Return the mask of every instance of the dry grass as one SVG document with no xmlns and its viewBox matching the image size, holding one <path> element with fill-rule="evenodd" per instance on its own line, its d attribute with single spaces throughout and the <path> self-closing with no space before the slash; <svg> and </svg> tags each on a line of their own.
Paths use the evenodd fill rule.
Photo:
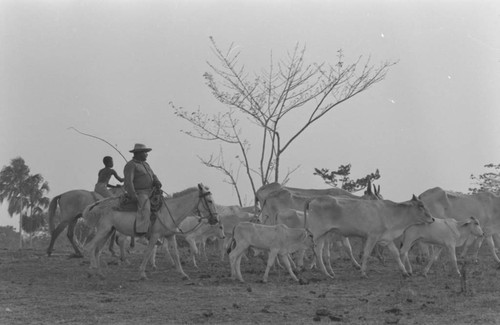
<svg viewBox="0 0 500 325">
<path fill-rule="evenodd" d="M 464 293 L 462 280 L 454 275 L 445 255 L 433 267 L 427 279 L 417 274 L 423 268 L 415 263 L 414 268 L 417 275 L 403 280 L 390 257 L 384 267 L 375 259 L 370 261 L 368 279 L 361 279 L 358 271 L 353 269 L 349 261 L 339 259 L 335 261 L 336 280 L 327 279 L 316 270 L 303 272 L 298 275 L 306 284 L 298 284 L 292 281 L 286 271 L 276 268 L 271 272 L 268 284 L 260 283 L 266 264 L 258 257 L 242 263 L 242 270 L 246 283 L 242 284 L 230 280 L 228 261 L 220 262 L 214 252 L 208 261 L 199 260 L 199 271 L 192 267 L 186 249 L 182 248 L 184 270 L 192 279 L 183 281 L 161 252 L 158 258 L 159 271 L 148 271 L 149 281 L 136 281 L 141 257 L 139 244 L 135 253 L 130 254 L 131 265 L 120 265 L 109 255 L 103 256 L 108 262 L 105 280 L 87 276 L 88 259 L 68 259 L 71 250 L 58 248 L 53 257 L 46 257 L 44 248 L 21 251 L 0 249 L 0 324 L 178 324 L 209 323 L 246 324 L 338 322 L 362 324 L 498 324 L 500 320 L 500 284 L 498 280 L 500 273 L 484 246 L 481 252 L 480 263 L 467 265 L 467 289 Z"/>
</svg>

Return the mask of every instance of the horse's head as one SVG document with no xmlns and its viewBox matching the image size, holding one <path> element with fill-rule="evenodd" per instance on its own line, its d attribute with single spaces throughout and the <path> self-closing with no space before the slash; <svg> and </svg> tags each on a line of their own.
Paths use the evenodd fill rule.
<svg viewBox="0 0 500 325">
<path fill-rule="evenodd" d="M 201 204 L 201 209 L 199 203 L 198 209 L 202 217 L 207 217 L 209 224 L 214 225 L 219 222 L 218 217 L 212 195 L 208 188 L 201 183 L 198 185 L 200 202 Z"/>
</svg>

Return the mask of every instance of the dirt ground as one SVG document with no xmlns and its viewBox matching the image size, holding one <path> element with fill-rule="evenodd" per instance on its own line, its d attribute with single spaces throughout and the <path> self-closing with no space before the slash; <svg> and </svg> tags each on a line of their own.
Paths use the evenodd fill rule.
<svg viewBox="0 0 500 325">
<path fill-rule="evenodd" d="M 389 255 L 385 266 L 375 259 L 370 260 L 368 278 L 363 280 L 347 259 L 337 257 L 333 265 L 337 279 L 327 279 L 317 270 L 308 270 L 298 273 L 301 283 L 295 283 L 284 269 L 277 267 L 272 270 L 267 284 L 260 282 L 266 265 L 259 256 L 242 262 L 242 270 L 246 283 L 231 281 L 228 261 L 221 262 L 213 247 L 209 247 L 209 260 L 198 259 L 199 269 L 195 269 L 189 259 L 187 248 L 181 247 L 180 251 L 185 272 L 191 277 L 184 281 L 167 259 L 164 251 L 158 252 L 158 271 L 148 270 L 149 281 L 137 281 L 142 247 L 139 243 L 129 257 L 131 265 L 118 264 L 117 259 L 108 254 L 104 255 L 106 278 L 88 277 L 89 258 L 77 259 L 68 258 L 72 250 L 58 248 L 50 259 L 45 253 L 45 248 L 20 250 L 0 249 L 0 324 L 198 324 L 304 324 L 332 322 L 359 324 L 500 324 L 500 272 L 484 246 L 481 251 L 480 264 L 467 264 L 465 288 L 459 277 L 453 274 L 448 258 L 444 256 L 435 264 L 426 279 L 418 273 L 423 267 L 414 263 L 415 275 L 408 279 L 403 279 Z"/>
</svg>

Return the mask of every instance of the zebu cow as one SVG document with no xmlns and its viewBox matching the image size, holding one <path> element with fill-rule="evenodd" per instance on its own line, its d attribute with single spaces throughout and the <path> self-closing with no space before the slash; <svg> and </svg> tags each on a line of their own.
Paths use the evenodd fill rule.
<svg viewBox="0 0 500 325">
<path fill-rule="evenodd" d="M 251 247 L 261 250 L 269 251 L 267 265 L 262 282 L 267 282 L 269 271 L 278 256 L 287 269 L 291 277 L 296 281 L 299 281 L 293 272 L 287 255 L 305 247 L 313 246 L 312 237 L 306 229 L 301 229 L 289 228 L 285 225 L 281 224 L 274 226 L 263 225 L 247 222 L 241 222 L 234 228 L 232 241 L 229 250 L 229 257 L 231 268 L 231 275 L 233 279 L 237 278 L 244 283 L 241 273 L 241 259 L 244 253 Z"/>
<path fill-rule="evenodd" d="M 484 232 L 485 236 L 478 238 L 475 243 L 474 259 L 477 261 L 478 252 L 482 242 L 485 239 L 496 262 L 500 264 L 500 260 L 496 252 L 492 236 L 500 233 L 500 196 L 488 192 L 466 195 L 468 194 L 460 194 L 444 190 L 438 187 L 423 192 L 419 197 L 425 204 L 433 215 L 438 218 L 444 219 L 451 218 L 461 221 L 466 221 L 471 216 L 475 216 L 479 221 Z M 466 244 L 461 254 L 461 258 L 465 256 L 468 244 Z"/>
<path fill-rule="evenodd" d="M 307 197 L 313 197 L 325 195 L 338 196 L 352 198 L 370 199 L 373 200 L 384 199 L 380 193 L 380 185 L 378 188 L 373 184 L 373 192 L 371 182 L 369 182 L 362 197 L 357 196 L 345 190 L 338 188 L 314 189 L 304 189 L 284 186 L 276 182 L 261 186 L 257 191 L 255 197 L 255 210 L 257 211 L 260 204 L 261 210 L 266 200 L 271 194 L 284 189 L 295 195 Z"/>
<path fill-rule="evenodd" d="M 356 199 L 361 199 L 360 197 L 352 195 L 351 193 L 341 189 L 335 188 L 320 190 L 303 190 L 304 195 L 298 195 L 299 189 L 291 190 L 285 188 L 277 189 L 277 182 L 261 188 L 258 192 L 257 196 L 259 200 L 265 198 L 262 203 L 260 219 L 263 224 L 275 225 L 278 221 L 279 215 L 282 211 L 289 211 L 291 209 L 303 211 L 305 203 L 311 199 L 320 195 L 319 193 L 331 193 L 327 195 L 336 196 L 341 193 L 345 199 L 345 197 Z M 360 267 L 353 254 L 351 245 L 348 237 L 343 237 L 342 243 L 350 258 L 354 266 L 359 269 Z M 322 251 L 325 246 L 329 248 L 329 237 L 325 236 L 316 241 L 317 249 Z M 378 199 L 378 196 L 376 196 L 370 191 L 363 198 Z M 303 253 L 302 251 L 297 262 L 299 267 L 303 267 Z M 333 272 L 329 258 L 328 263 L 330 271 Z M 286 224 L 290 227 L 294 227 L 290 224 Z M 268 190 L 273 188 L 273 191 Z"/>
<path fill-rule="evenodd" d="M 408 267 L 408 272 L 412 274 L 412 268 L 408 256 L 408 252 L 416 241 L 420 241 L 429 244 L 441 246 L 434 249 L 433 254 L 424 270 L 423 275 L 426 276 L 433 263 L 438 257 L 444 247 L 447 248 L 456 271 L 459 276 L 461 275 L 457 264 L 457 260 L 455 252 L 456 247 L 460 247 L 471 237 L 475 236 L 480 237 L 484 234 L 479 222 L 476 218 L 470 217 L 468 220 L 459 222 L 454 219 L 442 219 L 436 218 L 433 223 L 427 224 L 413 225 L 406 229 L 403 235 L 403 240 L 402 247 L 400 251 L 400 255 L 403 261 Z"/>
<path fill-rule="evenodd" d="M 316 242 L 331 231 L 336 232 L 344 236 L 354 236 L 367 238 L 364 247 L 361 268 L 361 277 L 366 277 L 367 262 L 375 244 L 379 243 L 388 247 L 393 254 L 403 275 L 409 276 L 399 257 L 399 252 L 393 241 L 397 237 L 401 236 L 408 227 L 416 224 L 431 223 L 434 219 L 421 201 L 414 196 L 409 202 L 397 203 L 387 200 L 365 200 L 349 199 L 330 196 L 322 196 L 313 199 L 306 204 L 305 209 L 306 226 L 312 233 Z M 316 246 L 316 256 L 319 261 L 320 267 L 324 274 L 333 278 L 326 269 L 321 255 Z"/>
</svg>

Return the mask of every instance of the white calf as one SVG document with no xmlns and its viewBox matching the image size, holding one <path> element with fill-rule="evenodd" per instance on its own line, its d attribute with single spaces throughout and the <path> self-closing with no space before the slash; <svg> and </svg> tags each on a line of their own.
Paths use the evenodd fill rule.
<svg viewBox="0 0 500 325">
<path fill-rule="evenodd" d="M 457 274 L 460 275 L 455 252 L 455 248 L 463 245 L 472 236 L 480 237 L 484 235 L 483 231 L 480 226 L 479 222 L 475 217 L 471 217 L 465 221 L 457 221 L 453 219 L 438 219 L 437 217 L 433 223 L 416 225 L 412 226 L 405 230 L 403 237 L 403 243 L 400 251 L 400 255 L 403 261 L 407 263 L 409 273 L 413 272 L 408 257 L 408 252 L 416 241 L 439 246 L 434 251 L 427 265 L 424 270 L 423 275 L 426 276 L 432 264 L 438 257 L 444 246 L 448 249 L 449 253 Z"/>
<path fill-rule="evenodd" d="M 233 237 L 230 248 L 229 258 L 231 267 L 231 275 L 234 280 L 237 277 L 239 281 L 244 282 L 242 277 L 240 268 L 241 258 L 248 248 L 252 247 L 257 249 L 269 251 L 267 265 L 263 279 L 263 282 L 267 282 L 269 271 L 275 260 L 278 255 L 281 261 L 286 267 L 293 280 L 298 281 L 298 279 L 293 272 L 287 255 L 304 248 L 313 246 L 312 236 L 305 228 L 299 229 L 290 228 L 283 224 L 272 226 L 258 224 L 247 222 L 241 222 L 234 228 Z"/>
</svg>

